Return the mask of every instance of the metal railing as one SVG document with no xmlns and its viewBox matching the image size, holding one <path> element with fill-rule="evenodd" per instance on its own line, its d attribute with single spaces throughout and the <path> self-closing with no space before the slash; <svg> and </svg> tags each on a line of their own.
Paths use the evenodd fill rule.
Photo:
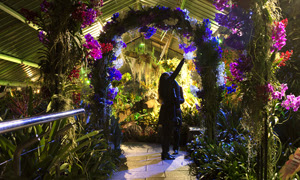
<svg viewBox="0 0 300 180">
<path fill-rule="evenodd" d="M 5 133 L 24 128 L 29 127 L 40 124 L 42 124 L 69 117 L 85 113 L 85 109 L 81 108 L 82 109 L 78 109 L 72 110 L 56 113 L 47 114 L 23 119 L 9 120 L 0 122 L 0 134 Z M 16 149 L 15 153 L 14 151 L 13 164 L 14 168 L 19 176 L 21 176 L 21 158 L 20 158 L 24 149 L 27 148 L 39 140 L 43 135 L 40 135 L 20 147 Z M 12 160 L 13 159 L 11 159 L 1 163 L 1 165 L 6 163 Z"/>
<path fill-rule="evenodd" d="M 32 126 L 39 124 L 42 124 L 54 121 L 60 119 L 64 118 L 81 114 L 85 113 L 85 109 L 81 108 L 81 109 L 70 110 L 68 111 L 56 113 L 54 113 L 38 116 L 27 118 L 22 119 L 10 120 L 0 122 L 0 134 L 9 132 L 20 129 Z"/>
</svg>

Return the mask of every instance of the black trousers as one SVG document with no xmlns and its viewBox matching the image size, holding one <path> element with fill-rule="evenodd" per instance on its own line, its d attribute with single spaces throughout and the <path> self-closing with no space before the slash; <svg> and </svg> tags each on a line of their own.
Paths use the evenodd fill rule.
<svg viewBox="0 0 300 180">
<path fill-rule="evenodd" d="M 162 137 L 161 141 L 162 149 L 162 154 L 167 154 L 169 151 L 169 147 L 172 141 L 172 133 L 173 135 L 173 150 L 177 150 L 179 149 L 180 131 L 180 126 L 175 126 L 172 124 L 163 124 L 162 127 Z"/>
<path fill-rule="evenodd" d="M 173 129 L 173 148 L 174 152 L 175 150 L 179 150 L 180 133 L 180 126 L 174 126 Z"/>
</svg>

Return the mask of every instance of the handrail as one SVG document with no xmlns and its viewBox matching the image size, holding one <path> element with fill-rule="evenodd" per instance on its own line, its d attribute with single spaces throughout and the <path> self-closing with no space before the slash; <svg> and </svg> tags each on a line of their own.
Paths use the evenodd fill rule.
<svg viewBox="0 0 300 180">
<path fill-rule="evenodd" d="M 32 126 L 39 124 L 42 124 L 60 119 L 85 113 L 85 109 L 83 108 L 79 108 L 81 109 L 76 109 L 62 112 L 56 113 L 47 114 L 33 117 L 21 119 L 11 120 L 4 121 L 0 122 L 0 134 L 9 132 L 20 129 Z"/>
</svg>

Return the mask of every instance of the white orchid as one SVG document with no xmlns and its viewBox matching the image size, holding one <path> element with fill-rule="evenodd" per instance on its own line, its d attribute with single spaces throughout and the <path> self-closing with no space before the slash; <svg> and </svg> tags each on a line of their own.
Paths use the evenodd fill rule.
<svg viewBox="0 0 300 180">
<path fill-rule="evenodd" d="M 113 63 L 116 69 L 118 69 L 123 66 L 124 63 L 122 58 L 120 58 L 115 61 Z"/>
<path fill-rule="evenodd" d="M 199 90 L 196 86 L 192 85 L 190 85 L 190 90 L 193 96 L 196 97 L 197 97 L 197 93 Z"/>
<path fill-rule="evenodd" d="M 193 59 L 194 59 L 194 54 L 193 56 L 194 51 L 192 52 L 185 53 L 184 52 L 183 57 L 188 60 Z"/>
<path fill-rule="evenodd" d="M 226 63 L 222 62 L 218 65 L 217 69 L 218 73 L 217 78 L 217 85 L 219 86 L 223 86 L 221 85 L 225 84 L 225 79 L 226 73 L 224 72 L 225 70 L 225 64 Z"/>
</svg>

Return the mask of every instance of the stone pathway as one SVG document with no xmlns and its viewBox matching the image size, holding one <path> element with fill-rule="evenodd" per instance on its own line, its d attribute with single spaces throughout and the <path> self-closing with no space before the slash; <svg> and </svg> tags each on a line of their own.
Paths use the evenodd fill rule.
<svg viewBox="0 0 300 180">
<path fill-rule="evenodd" d="M 192 162 L 185 158 L 186 152 L 180 150 L 175 160 L 161 160 L 161 148 L 160 144 L 156 144 L 136 142 L 127 142 L 123 144 L 122 143 L 121 148 L 124 152 L 123 157 L 127 159 L 125 167 L 120 167 L 119 171 L 114 173 L 111 180 L 129 180 L 133 179 L 144 180 L 175 180 L 196 180 L 196 177 L 189 175 L 189 169 L 188 164 Z"/>
</svg>

